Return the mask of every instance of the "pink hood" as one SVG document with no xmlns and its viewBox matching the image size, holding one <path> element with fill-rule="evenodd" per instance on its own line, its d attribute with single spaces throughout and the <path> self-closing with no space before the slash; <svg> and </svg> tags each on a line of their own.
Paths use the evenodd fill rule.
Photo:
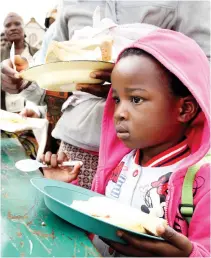
<svg viewBox="0 0 211 258">
<path fill-rule="evenodd" d="M 140 39 L 127 48 L 135 47 L 136 48 L 142 49 L 152 55 L 169 70 L 177 76 L 189 90 L 193 95 L 199 104 L 203 112 L 195 119 L 188 130 L 187 137 L 191 150 L 191 154 L 181 165 L 180 169 L 186 169 L 200 160 L 208 151 L 210 147 L 210 130 L 209 126 L 210 122 L 210 70 L 209 63 L 206 56 L 195 41 L 178 32 L 163 29 L 159 29 Z M 101 141 L 99 155 L 99 162 L 98 169 L 93 182 L 92 190 L 104 194 L 108 179 L 112 171 L 118 164 L 123 157 L 132 150 L 125 147 L 121 141 L 117 137 L 113 121 L 114 103 L 111 96 L 111 89 L 106 102 L 102 123 L 102 128 Z"/>
</svg>

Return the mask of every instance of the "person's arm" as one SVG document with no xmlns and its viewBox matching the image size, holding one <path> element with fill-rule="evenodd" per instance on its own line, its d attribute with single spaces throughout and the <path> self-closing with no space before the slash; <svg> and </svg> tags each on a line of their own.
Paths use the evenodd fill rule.
<svg viewBox="0 0 211 258">
<path fill-rule="evenodd" d="M 105 8 L 106 2 L 105 0 L 91 1 L 78 1 L 72 0 L 74 1 L 63 1 L 64 3 L 62 7 L 61 6 L 60 14 L 56 21 L 56 28 L 53 40 L 60 41 L 66 41 L 71 39 L 75 30 L 81 29 L 86 26 L 92 26 L 93 22 L 92 19 L 93 13 L 96 7 L 100 6 L 101 13 L 101 17 L 104 18 L 105 14 Z"/>
<path fill-rule="evenodd" d="M 20 92 L 20 95 L 25 98 L 25 99 L 34 103 L 34 104 L 42 106 L 46 104 L 44 102 L 45 94 L 45 90 L 39 87 L 35 82 L 31 82 L 29 86 L 25 89 Z"/>
<path fill-rule="evenodd" d="M 47 105 L 45 105 L 39 106 L 34 103 L 30 101 L 27 101 L 25 106 L 23 110 L 19 113 L 23 116 L 27 117 L 42 118 L 46 118 L 47 110 Z"/>
<path fill-rule="evenodd" d="M 23 97 L 27 100 L 31 101 L 38 105 L 44 105 L 45 90 L 41 88 L 34 82 L 32 82 L 26 81 L 21 78 L 20 77 L 18 72 L 23 70 L 27 68 L 28 66 L 28 61 L 24 58 L 16 54 L 15 59 L 15 63 L 17 71 L 14 70 L 10 59 L 8 59 L 4 60 L 1 64 L 1 88 L 2 90 L 11 94 L 16 94 L 20 93 L 22 97 Z"/>
<path fill-rule="evenodd" d="M 172 29 L 176 31 L 180 32 L 186 35 L 196 41 L 205 53 L 209 60 L 210 58 L 210 1 L 178 1 L 177 12 L 177 18 L 175 23 Z"/>
<path fill-rule="evenodd" d="M 52 39 L 54 36 L 56 26 L 56 22 L 54 22 L 45 33 L 43 39 L 41 47 L 39 51 L 33 56 L 35 65 L 40 65 L 45 63 L 45 59 L 49 44 L 51 43 Z"/>
</svg>

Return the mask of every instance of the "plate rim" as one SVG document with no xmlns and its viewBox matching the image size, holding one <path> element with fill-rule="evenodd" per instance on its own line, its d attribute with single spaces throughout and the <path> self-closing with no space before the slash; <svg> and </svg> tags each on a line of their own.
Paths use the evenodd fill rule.
<svg viewBox="0 0 211 258">
<path fill-rule="evenodd" d="M 108 222 L 97 218 L 90 215 L 82 212 L 78 210 L 73 208 L 74 207 L 69 206 L 63 202 L 53 197 L 46 192 L 40 190 L 43 194 L 47 196 L 51 199 L 62 204 L 62 205 L 66 207 L 74 210 L 75 211 L 79 212 L 79 213 L 101 222 L 117 228 L 130 233 L 133 234 L 148 238 L 155 240 L 164 241 L 164 239 L 160 237 L 155 236 L 146 234 L 133 231 L 130 230 L 114 224 Z M 49 186 L 47 185 L 43 188 L 48 187 L 54 187 L 63 188 L 65 187 L 55 186 Z M 100 196 L 108 198 L 104 195 L 94 192 L 96 194 Z M 34 184 L 33 185 L 34 187 L 39 190 Z M 71 191 L 71 189 L 65 188 L 66 189 L 70 191 Z M 58 184 L 58 181 L 50 179 L 53 181 L 56 181 Z M 33 178 L 29 181 L 32 182 Z M 39 178 L 42 179 L 46 179 L 44 178 Z M 73 186 L 75 186 L 74 184 Z"/>
<path fill-rule="evenodd" d="M 116 62 L 112 62 L 97 60 L 70 60 L 68 61 L 58 61 L 52 62 L 41 64 L 36 65 L 29 67 L 26 69 L 20 72 L 20 75 L 25 72 L 31 70 L 29 69 L 33 69 L 41 66 L 46 66 L 51 64 L 62 63 L 67 63 L 82 62 L 93 62 L 98 63 L 113 64 L 114 67 L 115 63 Z"/>
</svg>

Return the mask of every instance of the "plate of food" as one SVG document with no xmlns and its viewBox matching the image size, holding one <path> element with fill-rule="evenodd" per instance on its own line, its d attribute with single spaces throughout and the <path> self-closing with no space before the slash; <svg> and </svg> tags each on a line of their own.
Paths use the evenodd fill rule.
<svg viewBox="0 0 211 258">
<path fill-rule="evenodd" d="M 0 110 L 0 129 L 5 131 L 12 132 L 16 132 L 26 130 L 39 129 L 43 128 L 47 121 L 46 119 L 22 117 L 21 115 L 7 111 L 3 110 Z"/>
<path fill-rule="evenodd" d="M 97 70 L 111 71 L 114 66 L 114 62 L 112 58 L 112 39 L 107 37 L 101 39 L 79 40 L 60 42 L 53 41 L 49 46 L 46 56 L 46 60 L 45 64 L 34 66 L 20 72 L 20 77 L 28 81 L 34 81 L 42 88 L 53 91 L 66 92 L 70 92 L 76 90 L 76 85 L 80 83 L 85 84 L 99 84 L 103 83 L 103 80 L 92 78 L 90 77 L 90 73 Z"/>
<path fill-rule="evenodd" d="M 94 192 L 74 185 L 52 180 L 40 178 L 33 178 L 31 181 L 32 185 L 44 194 L 44 200 L 47 207 L 58 216 L 72 224 L 86 231 L 117 242 L 124 243 L 123 240 L 116 235 L 118 229 L 124 230 L 139 236 L 159 240 L 164 240 L 156 235 L 156 226 L 159 224 L 167 224 L 166 220 L 142 212 L 138 209 L 122 204 L 116 201 Z"/>
</svg>

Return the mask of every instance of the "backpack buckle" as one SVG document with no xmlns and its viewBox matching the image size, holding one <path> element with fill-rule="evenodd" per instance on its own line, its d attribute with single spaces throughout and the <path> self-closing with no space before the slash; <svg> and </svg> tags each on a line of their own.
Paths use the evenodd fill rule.
<svg viewBox="0 0 211 258">
<path fill-rule="evenodd" d="M 180 204 L 179 206 L 179 210 L 182 215 L 182 216 L 187 217 L 191 217 L 195 209 L 195 205 L 191 204 Z"/>
</svg>

